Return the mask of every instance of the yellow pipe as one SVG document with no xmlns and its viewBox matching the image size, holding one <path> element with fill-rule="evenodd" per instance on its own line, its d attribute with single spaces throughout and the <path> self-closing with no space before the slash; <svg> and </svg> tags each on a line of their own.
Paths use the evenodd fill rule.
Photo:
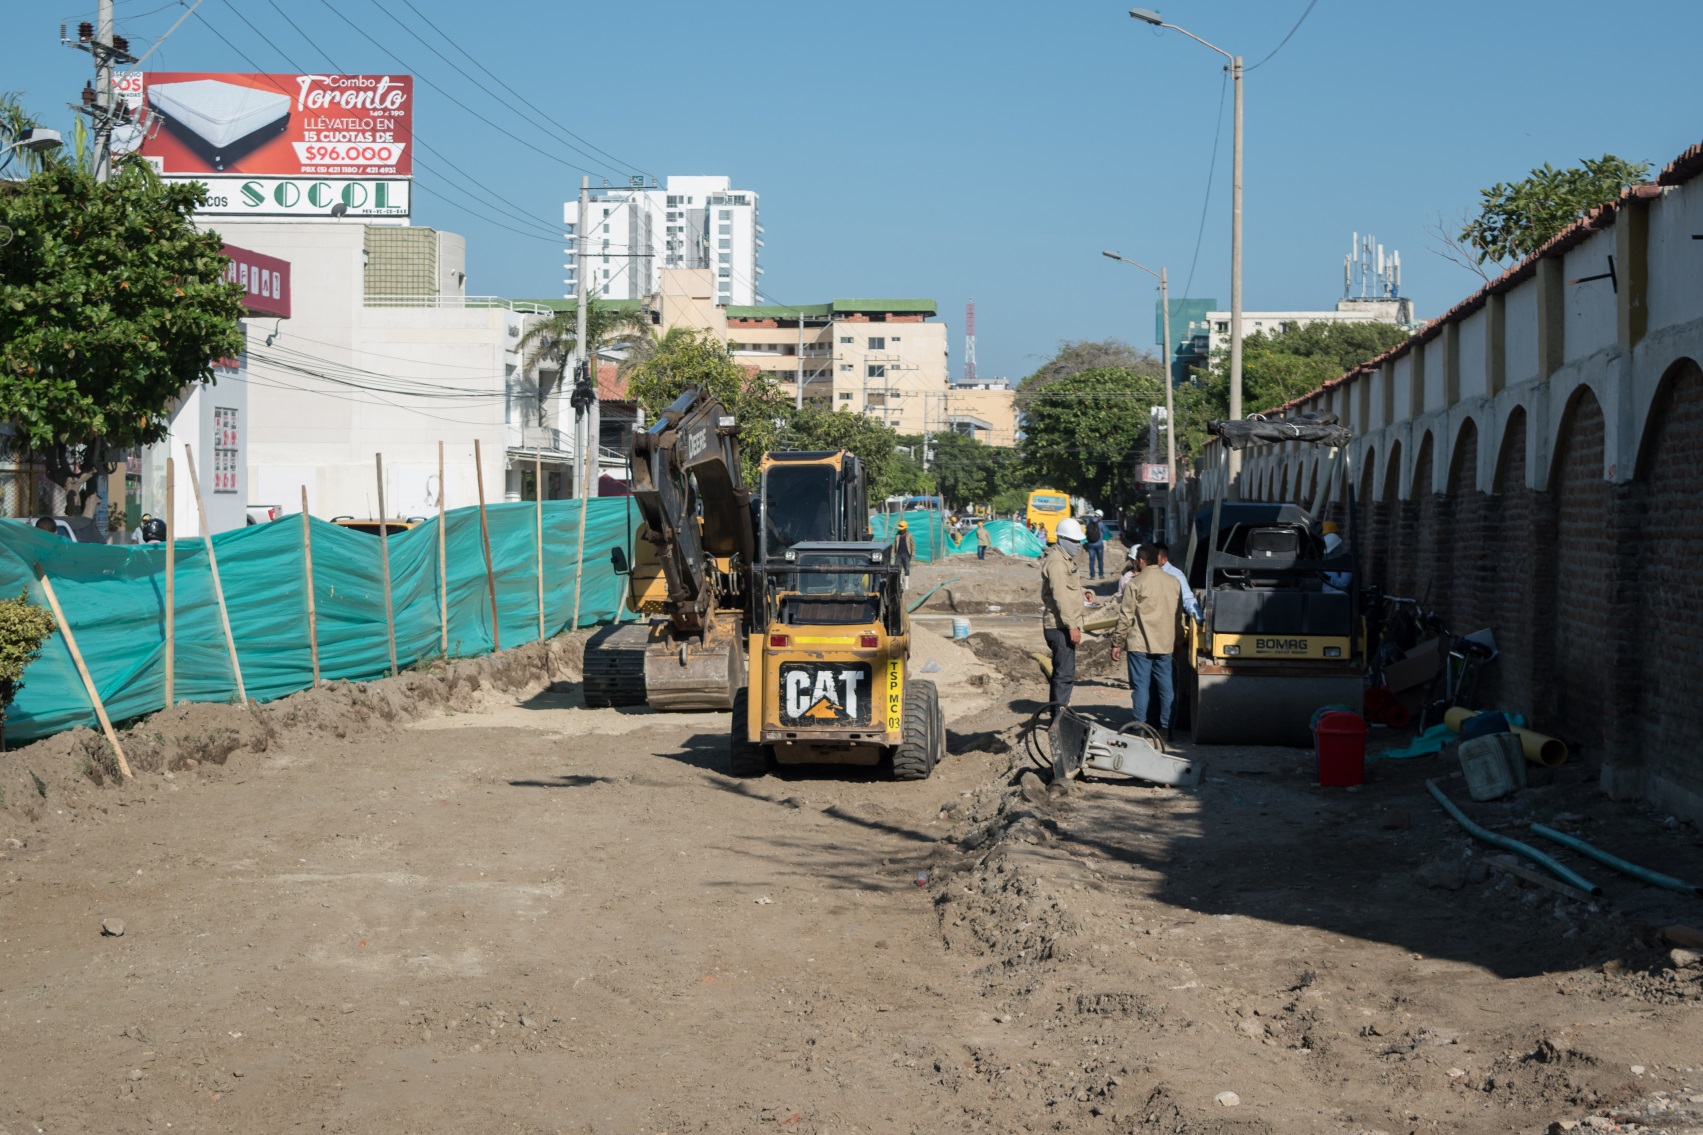
<svg viewBox="0 0 1703 1135">
<path fill-rule="evenodd" d="M 1524 755 L 1528 762 L 1545 767 L 1558 767 L 1566 762 L 1569 756 L 1568 746 L 1558 739 L 1520 726 L 1511 726 L 1512 731 L 1519 737 Z M 1466 721 L 1484 711 L 1473 710 L 1455 706 L 1445 712 L 1445 722 L 1457 733 L 1461 732 Z"/>
</svg>

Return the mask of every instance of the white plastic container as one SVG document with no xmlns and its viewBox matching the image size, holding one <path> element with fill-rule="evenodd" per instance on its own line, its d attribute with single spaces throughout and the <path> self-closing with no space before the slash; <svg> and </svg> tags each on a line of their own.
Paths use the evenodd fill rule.
<svg viewBox="0 0 1703 1135">
<path fill-rule="evenodd" d="M 1497 733 L 1461 742 L 1459 756 L 1463 774 L 1471 797 L 1476 801 L 1486 801 L 1498 799 L 1525 786 L 1523 751 L 1518 737 L 1511 733 Z"/>
<path fill-rule="evenodd" d="M 954 617 L 952 623 L 952 638 L 957 639 L 967 639 L 971 632 L 970 620 L 966 617 Z"/>
</svg>

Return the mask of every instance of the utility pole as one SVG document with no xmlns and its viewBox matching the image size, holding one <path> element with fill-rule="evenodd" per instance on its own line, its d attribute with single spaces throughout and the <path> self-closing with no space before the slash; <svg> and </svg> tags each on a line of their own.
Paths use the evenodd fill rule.
<svg viewBox="0 0 1703 1135">
<path fill-rule="evenodd" d="M 577 233 L 578 237 L 575 368 L 576 383 L 589 382 L 595 390 L 596 377 L 591 368 L 595 365 L 587 348 L 587 324 L 589 257 L 590 243 L 587 236 L 589 216 L 589 177 L 583 175 L 578 205 Z M 591 422 L 588 410 L 576 413 L 576 453 L 580 470 L 575 479 L 575 497 L 591 496 L 590 476 L 596 459 L 595 442 L 593 438 L 589 459 L 587 453 Z"/>
<path fill-rule="evenodd" d="M 802 309 L 795 311 L 798 326 L 796 368 L 796 409 L 803 410 L 805 401 L 804 394 L 804 368 L 803 361 L 804 339 L 804 326 Z"/>
<path fill-rule="evenodd" d="M 1243 56 L 1235 55 L 1230 64 L 1234 89 L 1233 142 L 1231 307 L 1231 344 L 1229 390 L 1229 419 L 1240 420 L 1243 416 L 1243 98 Z M 1232 486 L 1238 481 L 1241 468 L 1241 451 L 1233 449 L 1229 452 L 1229 475 Z"/>
<path fill-rule="evenodd" d="M 93 48 L 96 67 L 96 176 L 98 181 L 105 182 L 111 175 L 111 149 L 113 120 L 116 110 L 113 104 L 112 68 L 113 50 L 114 0 L 99 0 L 97 20 L 96 42 Z"/>
<path fill-rule="evenodd" d="M 1174 431 L 1175 427 L 1171 337 L 1169 311 L 1167 270 L 1163 265 L 1160 272 L 1163 339 L 1162 349 L 1163 375 L 1165 390 L 1167 481 L 1165 528 L 1167 543 L 1177 537 L 1172 520 L 1176 495 L 1178 474 Z"/>
</svg>

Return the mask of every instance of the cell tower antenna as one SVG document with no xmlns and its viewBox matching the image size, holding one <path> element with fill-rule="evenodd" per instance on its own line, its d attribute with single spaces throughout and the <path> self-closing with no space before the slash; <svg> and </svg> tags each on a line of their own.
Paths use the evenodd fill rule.
<svg viewBox="0 0 1703 1135">
<path fill-rule="evenodd" d="M 977 382 L 975 315 L 975 305 L 973 300 L 967 302 L 965 330 L 965 357 L 962 382 L 967 385 Z"/>
</svg>

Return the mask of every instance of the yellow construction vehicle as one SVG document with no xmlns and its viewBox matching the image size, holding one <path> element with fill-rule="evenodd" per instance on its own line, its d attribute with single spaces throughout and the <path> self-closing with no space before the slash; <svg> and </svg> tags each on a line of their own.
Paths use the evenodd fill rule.
<svg viewBox="0 0 1703 1135">
<path fill-rule="evenodd" d="M 760 462 L 760 492 L 754 504 L 740 472 L 736 422 L 711 395 L 690 388 L 633 442 L 633 495 L 643 520 L 632 556 L 620 547 L 610 553 L 617 571 L 628 575 L 631 607 L 652 617 L 648 623 L 605 628 L 587 641 L 583 687 L 588 706 L 648 705 L 658 710 L 731 710 L 732 770 L 736 775 L 760 775 L 770 762 L 876 764 L 890 759 L 895 777 L 914 780 L 928 776 L 945 747 L 940 700 L 932 682 L 908 678 L 909 626 L 894 548 L 869 539 L 866 473 L 857 457 L 846 452 L 770 452 Z"/>
<path fill-rule="evenodd" d="M 1182 696 L 1195 742 L 1310 745 L 1313 714 L 1327 705 L 1361 709 L 1367 658 L 1365 625 L 1359 609 L 1357 565 L 1352 552 L 1353 502 L 1347 455 L 1349 433 L 1329 415 L 1281 421 L 1210 422 L 1209 431 L 1221 438 L 1218 476 L 1207 478 L 1213 501 L 1198 511 L 1191 531 L 1186 574 L 1201 603 L 1202 623 L 1191 624 L 1184 649 L 1188 664 Z M 1319 490 L 1310 508 L 1297 503 L 1226 501 L 1228 451 L 1254 441 L 1303 441 L 1334 449 L 1332 460 L 1319 476 Z M 1340 470 L 1350 534 L 1347 541 L 1326 540 L 1317 521 Z"/>
<path fill-rule="evenodd" d="M 838 763 L 875 766 L 887 761 L 897 779 L 924 779 L 944 752 L 943 713 L 935 684 L 908 676 L 909 620 L 904 602 L 903 581 L 893 544 L 868 539 L 866 477 L 856 457 L 842 452 L 780 452 L 764 456 L 759 503 L 760 548 L 752 573 L 749 685 L 735 696 L 731 725 L 731 767 L 735 775 L 760 775 L 772 759 L 781 764 Z"/>
</svg>

